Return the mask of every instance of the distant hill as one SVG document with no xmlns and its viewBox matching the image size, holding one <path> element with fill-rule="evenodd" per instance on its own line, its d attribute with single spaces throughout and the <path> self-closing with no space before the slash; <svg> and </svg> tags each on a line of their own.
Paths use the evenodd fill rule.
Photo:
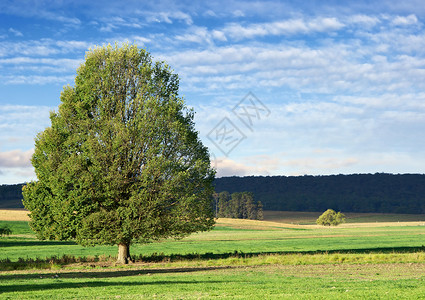
<svg viewBox="0 0 425 300">
<path fill-rule="evenodd" d="M 22 188 L 24 184 L 17 184 L 13 185 L 0 185 L 0 208 L 24 208 L 23 204 L 22 203 Z"/>
<path fill-rule="evenodd" d="M 215 179 L 216 192 L 226 191 L 230 193 L 247 191 L 253 193 L 256 201 L 261 201 L 265 210 L 300 211 L 313 211 L 320 212 L 330 208 L 337 211 L 348 212 L 381 213 L 406 213 L 425 214 L 425 174 L 392 174 L 378 173 L 372 174 L 334 175 L 326 176 L 259 176 L 237 177 L 224 177 Z M 21 191 L 23 184 L 15 185 L 0 185 L 0 208 L 23 208 Z"/>
<path fill-rule="evenodd" d="M 425 175 L 417 174 L 392 174 L 378 173 L 372 174 L 336 175 L 326 176 L 274 176 L 224 177 L 215 179 L 216 192 L 227 191 L 231 193 L 235 192 L 248 191 L 253 193 L 257 201 L 261 201 L 265 210 L 300 211 L 324 211 L 329 208 L 339 211 L 346 212 L 401 213 L 425 213 Z"/>
</svg>

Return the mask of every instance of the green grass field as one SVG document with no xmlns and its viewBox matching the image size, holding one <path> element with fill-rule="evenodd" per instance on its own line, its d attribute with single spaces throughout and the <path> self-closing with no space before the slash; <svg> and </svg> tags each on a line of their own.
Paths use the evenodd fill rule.
<svg viewBox="0 0 425 300">
<path fill-rule="evenodd" d="M 33 298 L 74 299 L 111 299 L 115 298 L 128 299 L 201 299 L 222 298 L 245 299 L 420 299 L 425 297 L 424 277 L 417 274 L 424 274 L 423 265 L 369 265 L 361 267 L 350 265 L 309 266 L 291 266 L 271 265 L 273 266 L 233 267 L 216 267 L 202 268 L 198 267 L 114 270 L 93 270 L 74 272 L 20 273 L 1 275 L 1 297 L 13 299 Z"/>
<path fill-rule="evenodd" d="M 45 241 L 37 240 L 25 221 L 0 221 L 0 226 L 7 224 L 13 231 L 12 236 L 0 238 L 0 299 L 51 298 L 91 298 L 108 299 L 113 298 L 136 299 L 144 298 L 177 299 L 221 298 L 254 299 L 417 299 L 425 298 L 425 229 L 424 222 L 403 223 L 407 221 L 424 221 L 423 215 L 409 219 L 405 216 L 379 215 L 377 222 L 365 214 L 354 216 L 353 221 L 340 227 L 328 228 L 312 225 L 293 225 L 298 224 L 311 224 L 309 215 L 291 216 L 295 222 L 288 222 L 290 216 L 283 212 L 280 219 L 275 212 L 267 222 L 221 219 L 214 230 L 192 235 L 179 241 L 171 240 L 143 245 L 132 245 L 131 252 L 137 259 L 136 263 L 124 266 L 115 266 L 113 262 L 117 251 L 116 246 L 100 246 L 85 248 L 71 242 Z M 87 259 L 76 261 L 59 260 L 63 256 Z M 373 223 L 359 224 L 369 219 Z M 40 263 L 33 263 L 38 258 Z"/>
</svg>

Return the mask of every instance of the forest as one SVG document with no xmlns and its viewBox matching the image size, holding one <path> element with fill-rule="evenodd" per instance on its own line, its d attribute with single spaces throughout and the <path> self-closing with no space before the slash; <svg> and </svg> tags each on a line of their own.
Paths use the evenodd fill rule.
<svg viewBox="0 0 425 300">
<path fill-rule="evenodd" d="M 301 211 L 311 211 L 322 212 L 330 208 L 341 212 L 390 213 L 425 213 L 425 174 L 397 174 L 378 173 L 372 174 L 335 175 L 319 176 L 264 176 L 230 177 L 215 178 L 215 192 L 220 193 L 226 191 L 230 194 L 245 192 L 251 192 L 256 202 L 261 202 L 264 210 Z M 0 208 L 23 208 L 21 191 L 23 184 L 15 185 L 0 185 Z"/>
<path fill-rule="evenodd" d="M 0 185 L 0 208 L 24 208 L 23 204 L 22 203 L 22 188 L 25 184 L 16 184 L 12 185 Z"/>
<path fill-rule="evenodd" d="M 324 211 L 330 208 L 337 211 L 348 212 L 377 213 L 425 213 L 425 174 L 397 174 L 377 173 L 375 174 L 363 174 L 316 176 L 260 176 L 238 177 L 227 177 L 217 178 L 215 182 L 215 192 L 227 191 L 231 193 L 244 191 L 253 192 L 256 200 L 261 201 L 264 210 L 297 211 Z"/>
</svg>

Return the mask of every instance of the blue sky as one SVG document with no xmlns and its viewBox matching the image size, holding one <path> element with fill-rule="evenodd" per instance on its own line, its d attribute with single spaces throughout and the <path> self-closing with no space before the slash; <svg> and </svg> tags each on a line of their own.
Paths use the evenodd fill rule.
<svg viewBox="0 0 425 300">
<path fill-rule="evenodd" d="M 211 1 L 156 1 L 149 5 L 141 1 L 6 1 L 0 2 L 0 183 L 17 183 L 36 179 L 30 161 L 33 150 L 35 135 L 50 125 L 49 112 L 58 108 L 60 92 L 66 84 L 73 85 L 77 67 L 83 62 L 86 51 L 96 45 L 131 42 L 146 48 L 156 60 L 165 60 L 180 76 L 180 93 L 196 112 L 195 123 L 203 141 L 209 148 L 219 176 L 240 175 L 317 175 L 384 172 L 397 173 L 425 173 L 425 8 L 421 1 Z"/>
</svg>

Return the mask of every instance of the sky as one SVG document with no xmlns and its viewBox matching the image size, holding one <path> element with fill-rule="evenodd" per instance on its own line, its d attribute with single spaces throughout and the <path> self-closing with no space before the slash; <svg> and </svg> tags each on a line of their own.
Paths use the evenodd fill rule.
<svg viewBox="0 0 425 300">
<path fill-rule="evenodd" d="M 78 66 L 84 62 L 85 54 L 91 47 L 117 43 L 132 43 L 148 50 L 155 60 L 164 61 L 180 76 L 180 94 L 195 111 L 195 124 L 203 143 L 209 148 L 213 165 L 217 170 L 217 176 L 284 175 L 317 175 L 367 173 L 425 173 L 425 7 L 420 0 L 390 1 L 242 1 L 234 0 L 212 1 L 95 1 L 51 1 L 35 0 L 17 1 L 1 0 L 0 5 L 0 184 L 22 183 L 37 179 L 30 161 L 33 152 L 35 136 L 50 125 L 49 112 L 57 111 L 63 86 L 73 85 Z"/>
</svg>

